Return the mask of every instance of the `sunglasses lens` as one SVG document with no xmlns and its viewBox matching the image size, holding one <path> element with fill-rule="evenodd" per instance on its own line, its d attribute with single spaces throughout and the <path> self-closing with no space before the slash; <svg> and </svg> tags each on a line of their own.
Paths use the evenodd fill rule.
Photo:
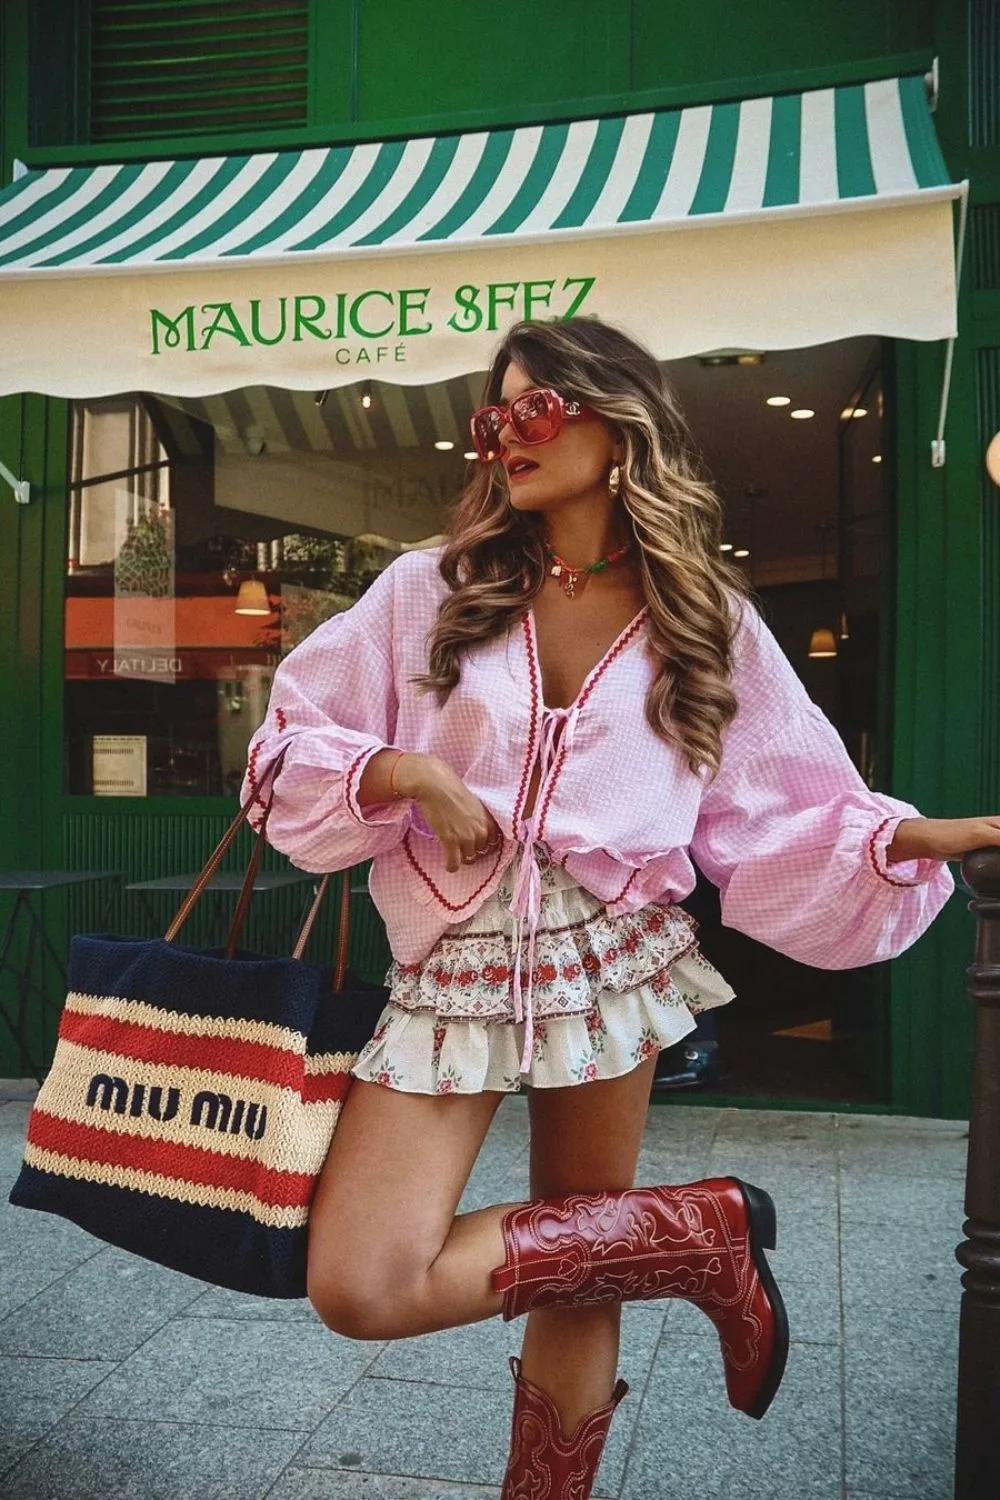
<svg viewBox="0 0 1000 1500">
<path fill-rule="evenodd" d="M 511 406 L 511 421 L 518 438 L 526 444 L 543 443 L 554 437 L 558 428 L 550 403 L 544 391 L 529 391 L 516 399 Z"/>
<path fill-rule="evenodd" d="M 498 457 L 501 450 L 499 435 L 501 426 L 500 414 L 493 408 L 485 408 L 473 414 L 471 425 L 474 445 L 481 461 L 488 462 Z"/>
</svg>

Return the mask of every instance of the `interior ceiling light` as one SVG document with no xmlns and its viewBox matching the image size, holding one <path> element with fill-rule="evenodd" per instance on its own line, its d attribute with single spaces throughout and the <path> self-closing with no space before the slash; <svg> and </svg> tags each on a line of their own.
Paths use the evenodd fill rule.
<svg viewBox="0 0 1000 1500">
<path fill-rule="evenodd" d="M 790 412 L 790 416 L 794 419 L 808 419 L 815 416 L 815 411 L 808 408 L 798 408 Z"/>
<path fill-rule="evenodd" d="M 749 549 L 744 548 L 734 550 L 733 555 L 734 558 L 741 559 L 749 556 Z"/>
<path fill-rule="evenodd" d="M 791 398 L 787 396 L 778 395 L 766 398 L 766 404 L 773 407 L 783 407 L 791 404 Z"/>
<path fill-rule="evenodd" d="M 444 451 L 449 451 L 453 449 L 455 445 L 451 440 L 441 439 L 435 441 L 434 446 L 437 450 Z"/>
<path fill-rule="evenodd" d="M 361 395 L 361 404 L 363 409 L 370 410 L 373 404 L 373 397 L 371 383 L 367 382 L 362 386 Z"/>
<path fill-rule="evenodd" d="M 699 357 L 700 364 L 707 367 L 745 365 L 750 366 L 758 366 L 763 364 L 765 356 L 761 351 L 732 349 L 721 349 Z"/>
<path fill-rule="evenodd" d="M 867 409 L 859 406 L 857 407 L 846 407 L 841 413 L 841 419 L 845 420 L 853 418 L 862 418 L 868 415 Z"/>
<path fill-rule="evenodd" d="M 466 460 L 471 461 L 476 460 L 478 456 L 475 451 L 467 451 L 462 455 Z"/>
<path fill-rule="evenodd" d="M 872 456 L 872 463 L 876 464 L 880 464 L 882 461 L 882 454 L 876 454 Z"/>
<path fill-rule="evenodd" d="M 733 550 L 733 544 L 729 543 L 721 543 L 720 546 L 720 550 L 724 552 Z"/>
</svg>

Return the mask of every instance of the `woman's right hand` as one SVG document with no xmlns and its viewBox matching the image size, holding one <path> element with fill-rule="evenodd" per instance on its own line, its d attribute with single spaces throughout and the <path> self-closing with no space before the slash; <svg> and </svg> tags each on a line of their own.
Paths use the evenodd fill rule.
<svg viewBox="0 0 1000 1500">
<path fill-rule="evenodd" d="M 503 839 L 499 826 L 480 800 L 471 793 L 457 774 L 447 763 L 435 756 L 406 751 L 399 759 L 394 774 L 395 787 L 401 795 L 416 801 L 427 825 L 445 848 L 447 871 L 454 873 L 464 863 L 470 863 L 498 846 Z"/>
</svg>

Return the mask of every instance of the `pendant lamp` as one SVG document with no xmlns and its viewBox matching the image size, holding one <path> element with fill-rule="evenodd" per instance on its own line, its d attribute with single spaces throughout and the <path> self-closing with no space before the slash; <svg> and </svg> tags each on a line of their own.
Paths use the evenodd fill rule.
<svg viewBox="0 0 1000 1500">
<path fill-rule="evenodd" d="M 259 579 L 248 579 L 240 584 L 234 612 L 240 615 L 261 616 L 270 616 L 272 611 L 265 583 Z"/>
<path fill-rule="evenodd" d="M 808 654 L 810 658 L 825 658 L 836 657 L 837 653 L 836 639 L 831 629 L 823 627 L 815 629 L 811 636 Z"/>
<path fill-rule="evenodd" d="M 837 642 L 833 631 L 827 627 L 820 627 L 813 630 L 811 635 L 808 653 L 809 658 L 832 658 L 838 655 Z M 827 533 L 830 529 L 831 523 L 825 521 L 819 528 L 822 535 L 821 568 L 821 578 L 825 583 L 826 541 Z"/>
</svg>

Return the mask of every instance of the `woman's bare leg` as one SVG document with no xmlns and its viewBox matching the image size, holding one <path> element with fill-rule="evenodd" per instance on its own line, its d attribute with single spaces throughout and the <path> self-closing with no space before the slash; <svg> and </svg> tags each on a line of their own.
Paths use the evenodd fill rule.
<svg viewBox="0 0 1000 1500">
<path fill-rule="evenodd" d="M 500 1222 L 510 1203 L 456 1216 L 456 1209 L 496 1109 L 504 1097 L 500 1092 L 439 1096 L 407 1093 L 355 1078 L 345 1103 L 317 1188 L 309 1217 L 308 1295 L 327 1326 L 358 1340 L 406 1337 L 485 1319 L 501 1311 L 502 1296 L 491 1288 L 490 1272 L 505 1261 Z"/>
<path fill-rule="evenodd" d="M 531 1198 L 569 1192 L 610 1191 L 632 1188 L 646 1119 L 655 1060 L 654 1056 L 620 1078 L 555 1089 L 532 1089 L 529 1094 L 531 1137 Z M 621 1304 L 613 1303 L 577 1308 L 541 1308 L 528 1313 L 522 1352 L 522 1373 L 553 1398 L 565 1433 L 570 1434 L 583 1418 L 610 1400 L 616 1377 L 620 1338 Z"/>
</svg>

